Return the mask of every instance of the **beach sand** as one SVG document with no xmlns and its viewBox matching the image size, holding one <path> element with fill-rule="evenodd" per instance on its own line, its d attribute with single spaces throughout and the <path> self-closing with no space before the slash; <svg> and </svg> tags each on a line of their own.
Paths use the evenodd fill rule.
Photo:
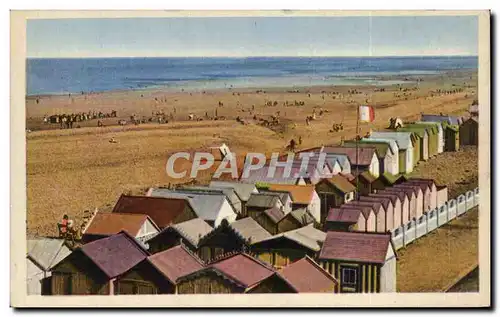
<svg viewBox="0 0 500 317">
<path fill-rule="evenodd" d="M 380 130 L 387 127 L 390 117 L 399 117 L 405 120 L 417 120 L 421 112 L 430 113 L 465 114 L 468 107 L 477 96 L 477 73 L 464 71 L 424 77 L 418 84 L 410 80 L 401 86 L 354 86 L 251 89 L 198 91 L 175 91 L 156 89 L 137 91 L 120 91 L 80 95 L 40 96 L 27 97 L 26 106 L 27 142 L 27 193 L 28 197 L 27 226 L 28 236 L 56 235 L 56 222 L 66 213 L 79 225 L 84 209 L 110 209 L 123 192 L 139 192 L 151 186 L 164 185 L 173 181 L 165 174 L 165 165 L 169 152 L 191 150 L 224 142 L 237 154 L 242 155 L 250 151 L 282 151 L 291 139 L 303 138 L 299 149 L 339 142 L 341 138 L 350 139 L 355 136 L 356 108 L 358 104 L 369 104 L 375 107 L 375 122 L 360 125 L 361 135 L 371 130 Z M 76 123 L 82 128 L 59 129 L 57 124 L 43 124 L 44 115 L 90 111 L 109 112 L 116 109 L 119 117 L 103 119 L 105 127 L 97 128 L 97 120 Z M 166 124 L 149 123 L 137 125 L 117 126 L 118 119 L 129 119 L 131 115 L 151 117 L 152 112 L 161 111 L 175 119 Z M 279 112 L 280 123 L 269 127 L 261 125 L 261 120 L 268 120 Z M 464 92 L 451 94 L 436 94 L 435 90 L 464 88 Z M 343 123 L 344 131 L 330 132 L 334 123 Z M 306 117 L 312 115 L 314 110 L 318 118 L 306 125 Z M 225 120 L 212 121 L 216 110 L 219 117 L 224 116 Z M 203 121 L 189 121 L 190 114 L 203 119 Z M 246 121 L 245 125 L 236 121 L 237 116 Z M 112 136 L 119 142 L 109 143 Z M 296 100 L 305 104 L 294 106 Z M 359 93 L 348 93 L 354 89 Z"/>
</svg>

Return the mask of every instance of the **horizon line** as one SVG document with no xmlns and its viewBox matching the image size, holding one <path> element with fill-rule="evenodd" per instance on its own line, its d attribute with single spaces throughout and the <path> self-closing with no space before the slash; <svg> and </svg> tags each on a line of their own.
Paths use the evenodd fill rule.
<svg viewBox="0 0 500 317">
<path fill-rule="evenodd" d="M 453 54 L 449 55 L 379 55 L 375 56 L 365 55 L 354 55 L 350 56 L 336 55 L 303 55 L 299 56 L 289 55 L 260 55 L 238 56 L 166 56 L 168 55 L 162 56 L 91 56 L 87 57 L 83 56 L 79 57 L 46 57 L 26 56 L 26 59 L 100 59 L 107 58 L 111 59 L 126 58 L 223 58 L 230 59 L 253 58 L 329 58 L 327 57 L 336 58 L 383 58 L 428 57 L 479 57 L 478 54 Z"/>
</svg>

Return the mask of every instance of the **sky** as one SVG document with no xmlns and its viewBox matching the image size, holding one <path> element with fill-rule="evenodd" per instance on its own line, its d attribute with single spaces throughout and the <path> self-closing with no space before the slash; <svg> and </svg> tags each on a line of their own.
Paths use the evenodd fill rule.
<svg viewBox="0 0 500 317">
<path fill-rule="evenodd" d="M 476 16 L 434 16 L 376 17 L 357 17 L 267 17 L 155 18 L 37 19 L 27 21 L 27 56 L 34 58 L 127 57 L 235 57 L 258 56 L 405 56 L 478 55 L 478 21 Z"/>
</svg>

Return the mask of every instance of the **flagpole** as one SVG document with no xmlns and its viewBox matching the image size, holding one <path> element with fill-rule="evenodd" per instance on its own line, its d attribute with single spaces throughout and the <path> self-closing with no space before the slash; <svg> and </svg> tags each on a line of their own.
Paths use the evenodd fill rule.
<svg viewBox="0 0 500 317">
<path fill-rule="evenodd" d="M 359 121 L 359 105 L 357 105 L 357 109 L 356 126 L 356 163 L 355 161 L 356 167 L 356 200 L 359 200 L 359 170 L 358 151 L 358 145 L 359 139 L 358 141 Z"/>
</svg>

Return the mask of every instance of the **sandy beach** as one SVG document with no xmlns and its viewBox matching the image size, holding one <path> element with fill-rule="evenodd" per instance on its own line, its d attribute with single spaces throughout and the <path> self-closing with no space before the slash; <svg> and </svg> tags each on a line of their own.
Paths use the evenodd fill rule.
<svg viewBox="0 0 500 317">
<path fill-rule="evenodd" d="M 28 197 L 27 236 L 56 235 L 56 222 L 66 213 L 78 223 L 85 209 L 110 208 L 122 192 L 136 192 L 152 186 L 170 183 L 163 169 L 168 153 L 225 142 L 234 151 L 241 154 L 251 151 L 283 151 L 290 139 L 302 138 L 301 148 L 339 142 L 342 137 L 349 139 L 355 137 L 356 108 L 357 104 L 369 104 L 375 107 L 375 122 L 360 125 L 361 133 L 386 128 L 390 118 L 396 116 L 408 121 L 418 119 L 421 112 L 430 113 L 465 114 L 468 107 L 477 96 L 477 72 L 463 71 L 418 77 L 423 81 L 407 76 L 405 84 L 380 86 L 355 86 L 243 89 L 225 89 L 201 91 L 174 91 L 160 88 L 74 95 L 30 96 L 26 98 L 27 151 L 27 193 Z M 105 127 L 97 127 L 97 120 L 77 122 L 73 129 L 60 129 L 58 124 L 43 124 L 43 117 L 56 114 L 95 111 L 109 112 L 117 110 L 117 117 L 101 119 Z M 157 111 L 162 111 L 172 119 L 166 124 L 153 123 L 117 125 L 119 119 L 129 120 L 132 114 L 148 120 Z M 271 116 L 279 116 L 279 123 L 268 126 L 263 125 L 264 120 L 272 121 Z M 343 123 L 343 131 L 331 132 L 332 125 Z M 461 88 L 462 92 L 450 93 L 436 92 Z M 306 125 L 306 117 L 314 114 L 317 118 Z M 108 142 L 112 136 L 118 143 Z M 235 121 L 238 116 L 245 124 Z M 188 120 L 191 113 L 195 120 Z"/>
</svg>

